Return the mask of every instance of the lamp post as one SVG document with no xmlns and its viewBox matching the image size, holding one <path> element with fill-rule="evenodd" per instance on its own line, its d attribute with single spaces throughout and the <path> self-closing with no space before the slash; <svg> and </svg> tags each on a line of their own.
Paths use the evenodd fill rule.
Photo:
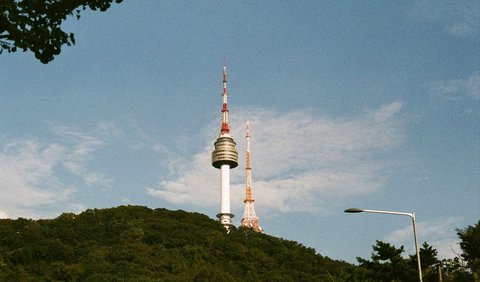
<svg viewBox="0 0 480 282">
<path fill-rule="evenodd" d="M 418 240 L 416 230 L 416 223 L 415 214 L 413 213 L 401 212 L 387 211 L 377 210 L 373 210 L 354 208 L 349 208 L 344 211 L 344 212 L 349 213 L 362 213 L 360 212 L 375 213 L 385 214 L 400 215 L 408 216 L 412 219 L 414 238 L 415 246 L 418 265 L 419 281 L 423 282 L 422 275 L 420 257 L 418 242 Z"/>
</svg>

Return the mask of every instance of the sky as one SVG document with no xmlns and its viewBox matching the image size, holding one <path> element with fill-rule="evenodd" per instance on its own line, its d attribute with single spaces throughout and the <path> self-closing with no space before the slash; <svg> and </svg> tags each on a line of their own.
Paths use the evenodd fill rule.
<svg viewBox="0 0 480 282">
<path fill-rule="evenodd" d="M 62 48 L 62 53 L 47 65 L 40 64 L 30 52 L 4 53 L 0 55 L 0 218 L 54 218 L 65 212 L 79 213 L 87 209 L 134 205 L 200 212 L 214 219 L 220 208 L 220 172 L 211 165 L 211 155 L 221 124 L 222 68 L 225 60 L 227 68 L 231 132 L 237 144 L 240 165 L 231 171 L 231 205 L 237 227 L 243 214 L 245 191 L 245 122 L 250 119 L 251 138 L 252 191 L 261 225 L 269 235 L 297 241 L 325 256 L 354 263 L 357 257 L 369 258 L 376 239 L 405 247 L 406 254 L 414 254 L 412 224 L 408 217 L 373 214 L 349 214 L 342 212 L 350 207 L 415 213 L 419 240 L 436 247 L 440 258 L 450 258 L 460 251 L 455 229 L 477 224 L 480 215 L 480 1 L 132 1 L 126 0 L 104 12 L 83 11 L 80 20 L 70 19 L 63 24 L 65 31 L 75 33 L 76 45 Z"/>
</svg>

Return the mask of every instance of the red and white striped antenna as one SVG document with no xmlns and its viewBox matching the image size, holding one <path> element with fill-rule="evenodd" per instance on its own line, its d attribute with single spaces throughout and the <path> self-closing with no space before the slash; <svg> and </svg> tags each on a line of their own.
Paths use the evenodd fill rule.
<svg viewBox="0 0 480 282">
<path fill-rule="evenodd" d="M 225 59 L 224 57 L 223 74 L 223 91 L 222 96 L 223 100 L 222 113 L 222 119 L 221 134 L 229 134 L 230 130 L 228 120 L 228 112 L 227 94 L 228 96 L 227 89 L 227 85 L 226 64 Z"/>
<path fill-rule="evenodd" d="M 252 190 L 251 185 L 252 181 L 250 157 L 250 124 L 247 120 L 246 127 L 246 190 L 246 197 L 244 201 L 245 205 L 244 214 L 241 220 L 241 226 L 245 228 L 250 228 L 257 232 L 265 233 L 264 232 L 263 228 L 260 226 L 259 219 L 256 214 L 254 206 L 254 202 L 255 200 L 252 196 Z"/>
</svg>

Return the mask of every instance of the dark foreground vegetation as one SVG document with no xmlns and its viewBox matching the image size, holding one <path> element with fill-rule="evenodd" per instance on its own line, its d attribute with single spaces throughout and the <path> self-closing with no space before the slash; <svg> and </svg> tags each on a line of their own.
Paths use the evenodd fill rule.
<svg viewBox="0 0 480 282">
<path fill-rule="evenodd" d="M 0 0 L 0 55 L 4 50 L 10 53 L 20 50 L 33 52 L 38 60 L 45 64 L 53 60 L 55 56 L 60 55 L 63 44 L 69 46 L 75 44 L 75 38 L 73 33 L 66 33 L 62 28 L 62 23 L 69 18 L 75 16 L 78 20 L 82 11 L 88 9 L 103 12 L 110 8 L 112 2 L 120 3 L 124 0 L 13 0 Z"/>
<path fill-rule="evenodd" d="M 245 230 L 234 230 L 228 235 L 219 223 L 202 214 L 134 206 L 122 206 L 117 208 L 88 210 L 78 215 L 72 214 L 64 214 L 53 220 L 34 220 L 21 219 L 0 221 L 0 281 L 258 281 L 328 281 L 337 280 L 351 273 L 353 266 L 318 255 L 313 249 L 305 247 L 297 243 Z"/>
<path fill-rule="evenodd" d="M 65 213 L 52 220 L 5 219 L 0 221 L 0 281 L 413 281 L 417 279 L 414 257 L 402 258 L 403 246 L 399 249 L 378 240 L 370 261 L 359 258 L 359 266 L 325 257 L 298 243 L 247 230 L 235 229 L 228 235 L 218 222 L 198 213 L 132 206 L 122 206 L 109 209 L 90 209 L 80 214 Z M 461 265 L 460 261 L 450 260 L 449 264 L 444 263 L 444 281 L 474 281 L 474 274 Z M 437 270 L 440 262 L 436 258 L 436 251 L 425 243 L 422 249 L 424 257 L 430 261 L 424 261 L 425 281 L 437 281 Z M 477 227 L 470 227 L 459 231 L 468 238 L 464 242 L 475 251 L 477 246 L 471 244 L 472 236 Z"/>
</svg>

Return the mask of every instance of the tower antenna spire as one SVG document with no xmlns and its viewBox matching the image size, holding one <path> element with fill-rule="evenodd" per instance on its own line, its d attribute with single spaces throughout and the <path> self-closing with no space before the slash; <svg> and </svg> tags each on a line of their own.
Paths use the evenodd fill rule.
<svg viewBox="0 0 480 282">
<path fill-rule="evenodd" d="M 235 216 L 230 211 L 230 169 L 238 166 L 238 153 L 236 150 L 236 144 L 231 135 L 228 120 L 227 89 L 226 66 L 224 62 L 223 69 L 223 89 L 222 98 L 223 102 L 222 109 L 222 122 L 219 136 L 214 144 L 215 148 L 212 154 L 212 165 L 216 168 L 221 170 L 220 179 L 221 185 L 220 198 L 221 196 L 220 208 L 220 212 L 217 216 L 228 232 L 233 224 L 231 219 Z"/>
<path fill-rule="evenodd" d="M 221 130 L 220 134 L 228 134 L 230 131 L 228 117 L 229 112 L 228 109 L 228 105 L 227 98 L 228 94 L 227 89 L 227 82 L 226 65 L 224 61 L 223 70 L 223 89 L 222 98 L 223 102 L 222 111 L 222 121 Z"/>
<path fill-rule="evenodd" d="M 254 204 L 255 199 L 252 197 L 251 182 L 251 178 L 252 178 L 251 174 L 250 151 L 250 124 L 247 120 L 246 127 L 246 177 L 246 197 L 244 201 L 245 207 L 243 218 L 241 220 L 241 226 L 245 228 L 250 228 L 257 232 L 263 233 L 264 231 L 259 223 L 259 219 L 256 215 Z"/>
</svg>

